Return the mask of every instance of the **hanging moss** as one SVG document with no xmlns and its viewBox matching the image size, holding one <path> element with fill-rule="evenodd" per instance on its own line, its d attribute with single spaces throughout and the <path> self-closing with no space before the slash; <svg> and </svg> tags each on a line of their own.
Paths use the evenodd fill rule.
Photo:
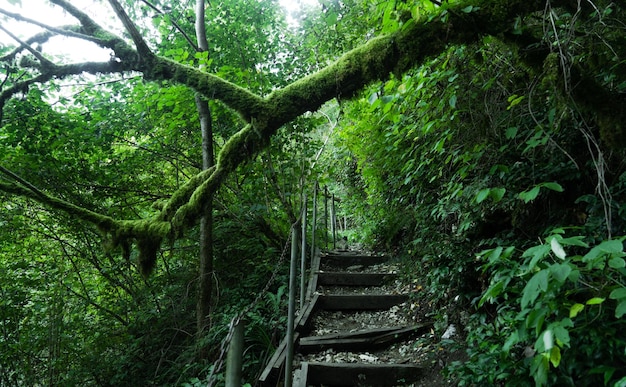
<svg viewBox="0 0 626 387">
<path fill-rule="evenodd" d="M 138 264 L 141 275 L 147 278 L 151 274 L 156 266 L 157 254 L 160 248 L 163 239 L 156 237 L 145 237 L 137 239 L 136 243 L 138 250 Z"/>
</svg>

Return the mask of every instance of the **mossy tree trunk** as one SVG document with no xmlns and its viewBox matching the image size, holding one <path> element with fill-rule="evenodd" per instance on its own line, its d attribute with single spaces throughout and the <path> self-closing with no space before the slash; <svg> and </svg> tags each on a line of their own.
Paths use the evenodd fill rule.
<svg viewBox="0 0 626 387">
<path fill-rule="evenodd" d="M 196 334 L 199 340 L 202 334 L 210 329 L 210 316 L 213 286 L 212 279 L 213 273 L 213 197 L 211 194 L 205 205 L 200 224 L 200 246 L 198 288 L 198 293 L 196 303 Z M 202 160 L 203 170 L 208 170 L 214 166 L 213 137 L 212 118 L 209 103 L 202 95 L 196 95 L 195 100 L 199 116 L 202 141 Z M 195 25 L 198 51 L 209 51 L 205 27 L 205 0 L 196 0 L 196 16 Z M 206 358 L 208 351 L 201 347 L 198 355 L 201 359 Z"/>
</svg>

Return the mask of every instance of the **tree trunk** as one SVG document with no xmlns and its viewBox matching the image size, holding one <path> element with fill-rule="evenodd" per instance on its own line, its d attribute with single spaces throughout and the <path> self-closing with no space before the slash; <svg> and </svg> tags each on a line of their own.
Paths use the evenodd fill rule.
<svg viewBox="0 0 626 387">
<path fill-rule="evenodd" d="M 210 326 L 210 313 L 212 297 L 213 255 L 213 218 L 212 214 L 213 204 L 212 194 L 204 208 L 204 213 L 200 222 L 200 239 L 199 280 L 196 310 L 197 316 L 197 324 L 196 331 L 198 339 Z M 214 158 L 212 142 L 213 135 L 211 111 L 207 100 L 198 94 L 195 99 L 196 105 L 198 111 L 202 136 L 202 149 L 203 169 L 207 170 L 214 165 Z M 196 35 L 199 51 L 208 51 L 208 43 L 206 38 L 205 21 L 205 0 L 196 0 Z M 199 358 L 206 358 L 208 352 L 202 347 L 199 353 Z"/>
</svg>

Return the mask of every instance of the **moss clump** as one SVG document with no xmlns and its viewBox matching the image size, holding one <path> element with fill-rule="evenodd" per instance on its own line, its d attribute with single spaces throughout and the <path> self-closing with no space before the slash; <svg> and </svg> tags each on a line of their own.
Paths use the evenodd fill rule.
<svg viewBox="0 0 626 387">
<path fill-rule="evenodd" d="M 141 275 L 146 279 L 151 274 L 156 266 L 157 254 L 160 249 L 162 238 L 154 237 L 144 237 L 136 240 L 136 244 L 138 249 L 138 264 Z"/>
</svg>

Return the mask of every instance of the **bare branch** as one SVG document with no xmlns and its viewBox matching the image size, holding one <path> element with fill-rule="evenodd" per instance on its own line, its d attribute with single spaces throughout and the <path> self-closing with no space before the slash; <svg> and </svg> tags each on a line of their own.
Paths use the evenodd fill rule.
<svg viewBox="0 0 626 387">
<path fill-rule="evenodd" d="M 80 33 L 76 32 L 76 28 L 65 26 L 67 27 L 53 27 L 35 20 L 23 16 L 17 13 L 10 12 L 0 8 L 0 13 L 10 17 L 18 21 L 21 21 L 38 26 L 59 35 L 81 39 L 93 42 L 101 46 L 105 46 L 105 41 L 94 36 L 87 35 Z M 38 34 L 34 36 L 41 36 L 41 34 Z M 31 38 L 26 41 L 29 41 L 34 38 Z M 50 0 L 54 2 L 58 0 Z"/>
<path fill-rule="evenodd" d="M 150 49 L 135 25 L 130 18 L 123 8 L 117 0 L 108 0 L 114 11 L 130 35 L 134 43 L 141 58 L 149 59 L 155 56 Z"/>
<path fill-rule="evenodd" d="M 170 21 L 172 24 L 181 34 L 189 44 L 195 51 L 201 51 L 200 49 L 191 38 L 180 26 L 176 21 L 170 18 Z M 143 0 L 141 1 L 145 4 L 160 15 L 165 15 L 166 13 L 148 1 L 147 0 Z"/>
<path fill-rule="evenodd" d="M 41 62 L 42 66 L 49 66 L 54 64 L 43 56 L 40 52 L 36 50 L 27 43 L 12 33 L 4 27 L 0 25 L 0 30 L 4 31 L 8 35 L 13 39 L 19 43 L 22 47 L 28 51 L 33 55 Z"/>
</svg>

